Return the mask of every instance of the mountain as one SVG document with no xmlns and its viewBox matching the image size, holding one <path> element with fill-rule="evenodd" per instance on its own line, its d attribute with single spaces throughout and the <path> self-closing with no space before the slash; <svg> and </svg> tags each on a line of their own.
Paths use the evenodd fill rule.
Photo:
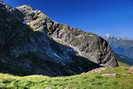
<svg viewBox="0 0 133 89">
<path fill-rule="evenodd" d="M 39 10 L 36 10 L 29 6 L 25 5 L 18 7 L 14 8 L 8 5 L 1 1 L 0 2 L 0 72 L 3 73 L 8 73 L 17 75 L 21 75 L 42 74 L 52 76 L 61 76 L 77 74 L 84 72 L 86 72 L 92 69 L 102 66 L 109 66 L 113 67 L 118 66 L 117 60 L 118 58 L 115 53 L 111 50 L 111 48 L 106 41 L 102 38 L 92 33 L 88 33 L 81 30 L 77 28 L 74 28 L 64 24 L 61 24 L 57 22 L 52 20 L 45 14 Z"/>
<path fill-rule="evenodd" d="M 121 61 L 122 61 L 127 63 L 131 65 L 133 65 L 133 40 L 121 37 L 113 36 L 109 35 L 111 36 L 104 36 L 104 38 L 108 41 L 112 48 L 114 52 L 118 54 L 119 56 L 120 54 L 121 59 L 120 57 Z"/>
</svg>

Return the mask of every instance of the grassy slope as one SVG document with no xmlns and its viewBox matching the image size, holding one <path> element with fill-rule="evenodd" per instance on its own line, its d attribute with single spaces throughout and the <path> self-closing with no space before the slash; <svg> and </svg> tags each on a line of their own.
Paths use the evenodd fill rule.
<svg viewBox="0 0 133 89">
<path fill-rule="evenodd" d="M 67 77 L 53 77 L 53 78 L 45 76 L 38 75 L 26 76 L 24 77 L 14 76 L 6 74 L 0 74 L 0 88 L 9 89 L 43 89 L 47 88 L 54 89 L 133 89 L 133 74 L 129 74 L 127 73 L 128 67 L 120 67 L 116 68 L 108 68 L 105 70 L 101 72 L 93 73 L 86 73 L 78 75 L 71 76 Z M 117 73 L 117 76 L 115 77 L 104 77 L 100 76 L 107 73 Z"/>
</svg>

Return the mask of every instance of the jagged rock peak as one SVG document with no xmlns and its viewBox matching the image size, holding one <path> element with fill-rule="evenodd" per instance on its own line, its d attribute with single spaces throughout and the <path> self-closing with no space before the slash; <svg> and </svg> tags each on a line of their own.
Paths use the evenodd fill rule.
<svg viewBox="0 0 133 89">
<path fill-rule="evenodd" d="M 13 8 L 9 6 L 2 2 L 0 2 L 0 52 L 1 50 L 0 57 L 0 72 L 7 73 L 17 74 L 19 75 L 40 74 L 45 74 L 51 76 L 59 76 L 77 74 L 84 72 L 86 72 L 94 68 L 100 67 L 101 65 L 104 66 L 118 66 L 117 59 L 117 57 L 112 50 L 106 41 L 102 38 L 92 33 L 85 32 L 79 29 L 71 27 L 67 25 L 61 24 L 50 19 L 47 15 L 42 12 L 38 10 L 33 9 L 29 6 L 26 5 L 15 8 Z"/>
<path fill-rule="evenodd" d="M 81 55 L 79 56 L 85 56 L 83 57 L 87 58 L 96 63 L 104 64 L 108 65 L 113 66 L 117 65 L 116 60 L 116 58 L 112 56 L 115 55 L 112 51 L 107 42 L 103 39 L 92 33 L 90 33 L 84 32 L 79 29 L 73 28 L 67 25 L 61 24 L 54 21 L 49 18 L 41 18 L 44 16 L 37 15 L 37 17 L 35 20 L 34 17 L 31 17 L 31 19 L 27 25 L 29 25 L 31 28 L 36 30 L 37 31 L 42 31 L 47 30 L 49 34 L 49 38 L 50 37 L 55 41 L 59 43 L 60 41 L 62 45 L 63 44 L 64 44 L 73 48 Z M 26 12 L 24 19 L 25 18 L 26 21 L 29 16 L 28 17 Z M 43 14 L 45 13 L 41 12 L 39 13 Z M 21 10 L 23 14 L 23 12 L 21 9 L 20 12 Z"/>
<path fill-rule="evenodd" d="M 27 5 L 22 5 L 15 8 L 24 8 L 29 10 L 33 10 L 33 8 L 31 6 Z"/>
<path fill-rule="evenodd" d="M 29 22 L 37 19 L 38 18 L 42 19 L 40 20 L 45 20 L 50 19 L 47 15 L 42 12 L 43 11 L 33 9 L 31 6 L 25 5 L 20 6 L 15 8 L 22 12 L 25 16 L 24 20 L 27 21 L 28 24 Z"/>
</svg>

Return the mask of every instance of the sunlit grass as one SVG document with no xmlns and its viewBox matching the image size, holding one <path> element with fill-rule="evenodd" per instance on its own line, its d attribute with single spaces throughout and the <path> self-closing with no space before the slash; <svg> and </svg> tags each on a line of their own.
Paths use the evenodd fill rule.
<svg viewBox="0 0 133 89">
<path fill-rule="evenodd" d="M 51 77 L 40 75 L 22 76 L 24 77 L 19 76 L 15 76 L 7 74 L 0 74 L 0 88 L 9 89 L 43 89 L 47 88 L 56 89 L 133 89 L 133 74 L 128 74 L 128 67 L 120 67 L 116 68 L 106 68 L 108 69 L 101 71 L 103 72 L 89 73 L 91 72 L 80 74 L 81 75 L 76 75 L 64 77 Z M 101 75 L 103 74 L 109 74 L 111 73 L 115 73 L 118 74 L 114 77 L 105 77 Z"/>
</svg>

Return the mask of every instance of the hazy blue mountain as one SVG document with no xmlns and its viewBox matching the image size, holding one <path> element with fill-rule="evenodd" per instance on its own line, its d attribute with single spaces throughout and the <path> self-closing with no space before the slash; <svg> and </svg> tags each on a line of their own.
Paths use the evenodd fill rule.
<svg viewBox="0 0 133 89">
<path fill-rule="evenodd" d="M 109 43 L 111 46 L 114 52 L 121 56 L 121 57 L 123 60 L 121 61 L 127 62 L 129 64 L 133 64 L 133 40 L 129 39 L 128 39 L 125 37 L 120 37 L 109 35 L 107 36 L 103 36 Z"/>
</svg>

